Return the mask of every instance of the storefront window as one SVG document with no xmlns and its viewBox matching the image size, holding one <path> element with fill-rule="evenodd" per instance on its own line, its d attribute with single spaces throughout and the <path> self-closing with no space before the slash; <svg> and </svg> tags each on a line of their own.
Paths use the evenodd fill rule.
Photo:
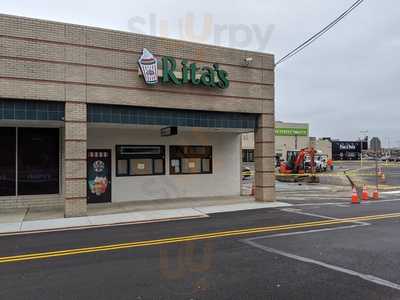
<svg viewBox="0 0 400 300">
<path fill-rule="evenodd" d="M 153 159 L 131 159 L 129 160 L 130 170 L 130 175 L 152 175 L 153 173 Z"/>
<path fill-rule="evenodd" d="M 14 196 L 16 193 L 16 185 L 15 181 L 16 177 L 16 129 L 14 128 L 1 127 L 0 130 L 0 192 L 0 196 Z"/>
<path fill-rule="evenodd" d="M 207 174 L 212 173 L 212 146 L 170 146 L 170 174 Z"/>
<path fill-rule="evenodd" d="M 148 146 L 126 145 L 117 145 L 116 148 L 116 155 L 117 165 L 116 176 L 134 176 L 157 175 L 161 175 L 165 174 L 165 146 Z"/>
<path fill-rule="evenodd" d="M 18 128 L 18 195 L 25 195 L 55 194 L 59 193 L 59 130 L 52 128 Z"/>
<path fill-rule="evenodd" d="M 155 159 L 154 161 L 153 159 L 154 166 L 154 170 L 155 174 L 163 174 L 164 172 L 164 163 L 165 165 L 164 159 Z"/>
<path fill-rule="evenodd" d="M 243 162 L 254 162 L 254 150 L 252 149 L 244 149 L 243 152 Z"/>
<path fill-rule="evenodd" d="M 209 158 L 205 158 L 207 159 L 202 159 L 202 168 L 203 172 L 208 173 L 212 172 L 211 171 L 211 159 Z"/>
<path fill-rule="evenodd" d="M 202 170 L 201 165 L 201 159 L 199 158 L 182 158 L 182 173 L 189 173 L 187 174 L 194 173 L 201 173 Z"/>
<path fill-rule="evenodd" d="M 123 175 L 128 175 L 128 160 L 118 160 L 117 168 L 118 172 L 118 174 L 122 176 Z"/>
<path fill-rule="evenodd" d="M 181 173 L 180 160 L 181 159 L 171 159 L 170 162 L 170 173 L 173 174 L 177 174 Z"/>
</svg>

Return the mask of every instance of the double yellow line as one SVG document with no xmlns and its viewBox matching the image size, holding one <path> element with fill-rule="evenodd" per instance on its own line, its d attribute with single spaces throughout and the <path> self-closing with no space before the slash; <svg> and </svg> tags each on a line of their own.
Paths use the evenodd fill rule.
<svg viewBox="0 0 400 300">
<path fill-rule="evenodd" d="M 118 250 L 142 247 L 153 246 L 203 240 L 246 235 L 297 229 L 317 227 L 357 222 L 379 220 L 396 218 L 400 218 L 400 213 L 393 213 L 391 214 L 375 215 L 341 219 L 317 221 L 293 224 L 264 227 L 251 228 L 202 234 L 178 237 L 153 240 L 142 241 L 91 247 L 55 251 L 12 256 L 0 257 L 0 264 L 5 263 L 17 262 L 34 260 L 83 254 Z"/>
</svg>

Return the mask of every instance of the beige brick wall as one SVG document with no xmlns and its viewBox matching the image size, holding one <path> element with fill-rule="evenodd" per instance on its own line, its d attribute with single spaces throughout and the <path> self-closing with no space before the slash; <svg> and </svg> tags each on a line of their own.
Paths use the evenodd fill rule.
<svg viewBox="0 0 400 300">
<path fill-rule="evenodd" d="M 273 114 L 270 113 L 266 114 L 260 114 L 258 121 L 258 127 L 255 132 L 255 175 L 256 197 L 256 201 L 275 201 L 275 174 L 274 161 L 273 157 L 275 153 L 274 149 L 275 135 L 275 127 Z"/>
<path fill-rule="evenodd" d="M 69 122 L 65 122 L 65 139 L 67 140 L 82 141 L 86 141 L 87 139 L 87 129 L 85 125 L 81 123 Z M 75 146 L 73 149 L 75 150 Z"/>
<path fill-rule="evenodd" d="M 69 117 L 67 118 L 69 119 L 65 118 L 65 121 L 81 121 L 86 122 L 87 116 L 87 105 L 84 103 L 76 103 L 66 102 L 65 107 L 65 115 Z"/>
<path fill-rule="evenodd" d="M 43 195 L 39 196 L 30 196 L 8 197 L 1 197 L 0 204 L 0 209 L 12 209 L 18 208 L 41 207 L 59 207 L 64 205 L 64 198 L 61 196 L 50 196 Z"/>
<path fill-rule="evenodd" d="M 65 163 L 65 177 L 68 178 L 74 179 L 79 178 L 85 178 L 87 173 L 86 174 L 87 165 L 85 160 L 67 160 Z"/>
<path fill-rule="evenodd" d="M 86 159 L 86 141 L 78 141 L 72 140 L 74 141 L 70 141 L 66 142 L 65 149 L 65 159 L 68 160 Z"/>
<path fill-rule="evenodd" d="M 70 102 L 66 102 L 65 107 L 65 136 L 64 141 L 65 149 L 64 180 L 65 202 L 65 216 L 70 217 L 83 216 L 87 214 L 87 200 L 86 196 L 87 182 L 86 160 L 87 156 L 87 124 L 86 122 L 87 116 L 86 112 L 87 108 L 85 103 Z"/>
<path fill-rule="evenodd" d="M 7 98 L 61 101 L 65 102 L 65 138 L 64 145 L 65 157 L 64 168 L 65 212 L 67 216 L 85 215 L 86 211 L 86 154 L 87 144 L 86 103 L 98 103 L 203 110 L 226 111 L 262 114 L 256 134 L 257 138 L 256 152 L 263 156 L 257 159 L 256 169 L 264 174 L 257 176 L 257 199 L 261 201 L 272 201 L 274 197 L 272 182 L 273 174 L 265 175 L 272 167 L 272 160 L 267 157 L 273 146 L 274 139 L 272 134 L 274 106 L 274 56 L 267 54 L 226 48 L 102 29 L 12 16 L 0 14 L 0 98 Z M 146 86 L 138 75 L 137 60 L 145 46 L 157 57 L 166 55 L 175 57 L 179 61 L 184 59 L 204 65 L 219 63 L 221 68 L 229 72 L 231 83 L 230 88 L 223 90 L 189 86 L 177 87 L 170 85 Z M 243 63 L 246 57 L 253 57 L 253 62 L 247 66 Z"/>
<path fill-rule="evenodd" d="M 74 217 L 85 216 L 87 213 L 87 207 L 86 198 L 66 198 L 65 201 L 65 217 Z"/>
<path fill-rule="evenodd" d="M 110 100 L 113 104 L 130 105 L 139 105 L 160 107 L 260 113 L 273 110 L 274 93 L 274 73 L 273 66 L 274 60 L 272 55 L 180 41 L 96 28 L 4 15 L 0 15 L 0 97 L 8 97 L 30 99 L 105 103 Z M 210 65 L 218 63 L 229 72 L 231 87 L 224 90 L 188 86 L 178 87 L 170 85 L 146 86 L 138 75 L 137 60 L 144 46 L 158 56 L 166 55 L 175 57 L 178 63 L 184 58 L 202 65 Z M 251 56 L 254 61 L 248 66 L 244 66 L 244 59 Z M 163 101 L 170 97 L 171 101 Z"/>
<path fill-rule="evenodd" d="M 66 199 L 77 198 L 82 198 L 82 194 L 84 197 L 86 194 L 86 181 L 84 180 L 76 179 L 72 179 L 66 178 L 65 195 Z M 70 172 L 66 172 L 67 175 Z"/>
<path fill-rule="evenodd" d="M 162 92 L 157 93 L 150 91 L 146 91 L 128 90 L 112 88 L 88 87 L 88 103 L 97 103 L 112 104 L 127 105 L 142 106 L 159 107 L 161 102 L 163 107 L 178 107 L 181 109 L 197 109 L 206 110 L 229 111 L 236 112 L 239 106 L 241 112 L 253 113 L 262 109 L 262 101 L 258 100 L 219 98 L 211 95 L 206 97 L 201 97 L 201 104 L 199 104 L 199 97 L 193 94 L 174 94 Z"/>
</svg>

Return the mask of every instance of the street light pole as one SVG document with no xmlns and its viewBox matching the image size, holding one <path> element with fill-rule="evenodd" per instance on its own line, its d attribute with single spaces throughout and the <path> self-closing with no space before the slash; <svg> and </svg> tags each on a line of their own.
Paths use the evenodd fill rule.
<svg viewBox="0 0 400 300">
<path fill-rule="evenodd" d="M 362 154 L 363 142 L 361 138 L 360 139 L 360 167 L 362 170 L 363 166 L 362 159 Z"/>
<path fill-rule="evenodd" d="M 362 170 L 363 167 L 363 140 L 361 137 L 360 139 L 360 166 Z M 363 130 L 365 131 L 360 131 L 362 137 L 364 134 L 364 138 L 368 135 L 368 130 Z"/>
<path fill-rule="evenodd" d="M 376 191 L 378 191 L 379 186 L 378 171 L 378 152 L 376 148 L 375 153 L 375 169 L 376 173 L 375 171 L 376 185 Z"/>
</svg>

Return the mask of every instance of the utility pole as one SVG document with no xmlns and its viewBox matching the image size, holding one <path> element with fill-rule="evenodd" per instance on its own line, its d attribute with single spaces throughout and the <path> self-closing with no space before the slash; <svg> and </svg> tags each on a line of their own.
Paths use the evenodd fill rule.
<svg viewBox="0 0 400 300">
<path fill-rule="evenodd" d="M 375 154 L 375 177 L 376 191 L 378 192 L 379 185 L 378 172 L 378 152 L 381 150 L 378 147 L 377 143 L 376 142 L 373 146 L 373 149 L 371 149 Z"/>
<path fill-rule="evenodd" d="M 378 177 L 378 149 L 375 149 L 375 161 L 376 175 L 375 173 L 376 177 L 376 191 L 378 191 L 379 180 Z"/>
</svg>

